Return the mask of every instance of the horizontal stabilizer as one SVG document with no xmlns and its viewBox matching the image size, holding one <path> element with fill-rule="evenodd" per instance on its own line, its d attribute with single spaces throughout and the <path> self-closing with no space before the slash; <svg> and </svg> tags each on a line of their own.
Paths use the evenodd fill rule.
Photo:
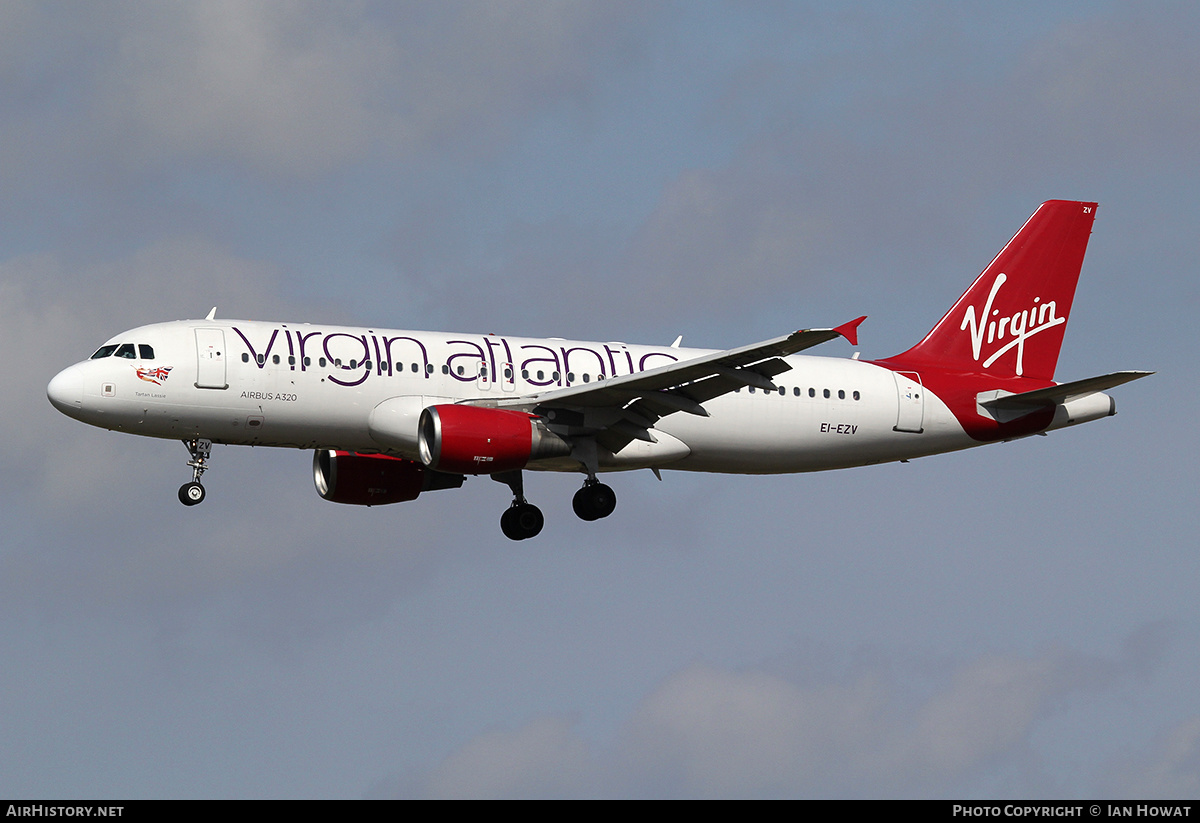
<svg viewBox="0 0 1200 823">
<path fill-rule="evenodd" d="M 980 405 L 993 409 L 1027 410 L 1033 407 L 1064 403 L 1070 399 L 1107 390 L 1154 373 L 1149 371 L 1122 371 L 1022 393 L 1002 396 L 980 401 Z"/>
</svg>

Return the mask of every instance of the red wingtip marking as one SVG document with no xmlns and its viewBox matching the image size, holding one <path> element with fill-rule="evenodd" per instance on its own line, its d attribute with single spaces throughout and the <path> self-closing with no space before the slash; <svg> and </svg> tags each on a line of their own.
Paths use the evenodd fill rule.
<svg viewBox="0 0 1200 823">
<path fill-rule="evenodd" d="M 849 322 L 833 328 L 833 330 L 848 340 L 853 345 L 858 345 L 857 332 L 858 327 L 868 316 L 862 316 Z"/>
</svg>

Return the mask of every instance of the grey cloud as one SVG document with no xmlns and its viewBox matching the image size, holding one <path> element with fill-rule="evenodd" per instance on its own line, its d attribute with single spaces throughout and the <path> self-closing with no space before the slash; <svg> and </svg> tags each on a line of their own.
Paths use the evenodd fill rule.
<svg viewBox="0 0 1200 823">
<path fill-rule="evenodd" d="M 1156 798 L 1169 799 L 1194 798 L 1200 795 L 1200 716 L 1193 716 L 1184 719 L 1159 733 L 1153 741 L 1133 756 L 1125 758 L 1113 764 L 1097 790 L 1098 795 L 1128 798 Z"/>
<path fill-rule="evenodd" d="M 494 730 L 473 739 L 444 761 L 428 779 L 422 793 L 429 797 L 450 798 L 560 797 L 583 796 L 594 793 L 594 766 L 587 746 L 574 731 L 570 720 L 562 717 L 541 717 L 514 731 Z"/>
<path fill-rule="evenodd" d="M 30 68 L 21 51 L 0 66 L 10 82 L 10 106 L 0 130 L 0 145 L 7 156 L 77 156 L 139 172 L 178 160 L 229 161 L 268 175 L 306 178 L 362 159 L 373 152 L 406 162 L 423 152 L 465 151 L 492 155 L 520 119 L 569 99 L 585 100 L 597 60 L 633 41 L 631 23 L 645 13 L 632 4 L 560 3 L 326 4 L 315 2 L 217 2 L 198 4 L 146 4 L 133 2 L 97 7 L 27 4 L 9 10 L 10 40 L 21 46 L 23 32 L 53 46 L 63 59 Z"/>
<path fill-rule="evenodd" d="M 544 716 L 514 731 L 490 731 L 465 744 L 430 775 L 418 793 L 459 796 L 538 796 L 581 795 L 694 797 L 961 795 L 982 780 L 1015 766 L 1030 781 L 1042 780 L 1028 759 L 1034 733 L 1070 696 L 1103 690 L 1142 667 L 1126 647 L 1118 658 L 1092 657 L 1061 648 L 1049 648 L 1032 655 L 992 653 L 951 665 L 932 692 L 914 699 L 914 682 L 883 665 L 873 665 L 845 679 L 807 672 L 803 684 L 788 676 L 759 669 L 734 670 L 699 661 L 667 677 L 632 712 L 618 741 L 608 750 L 591 751 L 566 719 Z M 1194 754 L 1194 728 L 1178 732 L 1167 744 L 1168 768 Z M 927 676 L 944 667 L 922 665 Z"/>
<path fill-rule="evenodd" d="M 9 390 L 0 396 L 0 417 L 10 432 L 9 448 L 37 448 L 49 440 L 47 427 L 56 427 L 62 421 L 46 415 L 45 383 L 59 370 L 90 355 L 100 343 L 126 329 L 154 321 L 203 317 L 215 303 L 224 316 L 240 311 L 250 316 L 286 309 L 292 302 L 278 296 L 279 269 L 262 263 L 240 259 L 201 239 L 169 238 L 139 249 L 125 258 L 75 267 L 56 254 L 27 255 L 0 262 L 0 341 L 10 351 L 25 352 L 24 367 L 9 376 Z"/>
<path fill-rule="evenodd" d="M 110 139 L 140 157 L 223 156 L 275 171 L 304 174 L 361 156 L 387 126 L 388 114 L 377 106 L 380 79 L 396 74 L 396 45 L 350 7 L 308 3 L 213 3 L 129 8 L 117 51 L 107 56 L 93 101 L 96 117 L 110 134 Z"/>
</svg>

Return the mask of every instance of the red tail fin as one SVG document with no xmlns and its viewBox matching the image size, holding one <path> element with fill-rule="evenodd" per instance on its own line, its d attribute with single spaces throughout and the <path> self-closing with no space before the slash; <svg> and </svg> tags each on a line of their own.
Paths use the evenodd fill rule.
<svg viewBox="0 0 1200 823">
<path fill-rule="evenodd" d="M 889 363 L 917 368 L 930 366 L 949 371 L 982 373 L 1002 377 L 1022 376 L 1052 381 L 1096 209 L 1096 202 L 1050 201 L 1043 203 L 978 278 L 921 342 L 902 354 L 889 359 Z"/>
</svg>

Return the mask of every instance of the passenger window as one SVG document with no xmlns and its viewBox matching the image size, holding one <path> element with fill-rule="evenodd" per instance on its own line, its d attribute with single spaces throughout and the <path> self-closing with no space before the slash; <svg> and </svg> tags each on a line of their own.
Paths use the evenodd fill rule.
<svg viewBox="0 0 1200 823">
<path fill-rule="evenodd" d="M 111 356 L 117 350 L 117 345 L 106 345 L 97 350 L 91 357 L 90 359 L 99 359 Z"/>
<path fill-rule="evenodd" d="M 845 394 L 844 390 L 838 390 L 838 398 L 842 400 L 846 399 L 845 398 Z"/>
<path fill-rule="evenodd" d="M 133 344 L 126 343 L 120 345 L 116 352 L 115 356 L 117 357 L 129 359 L 135 359 L 136 357 Z"/>
<path fill-rule="evenodd" d="M 307 367 L 312 365 L 311 364 L 311 358 L 307 356 L 306 355 L 303 359 L 303 366 Z"/>
<path fill-rule="evenodd" d="M 441 369 L 444 375 L 448 375 L 449 373 L 449 366 L 447 365 L 443 365 Z"/>
<path fill-rule="evenodd" d="M 590 377 L 588 373 L 583 373 L 582 378 L 582 379 L 584 383 L 588 383 L 590 381 Z"/>
<path fill-rule="evenodd" d="M 289 354 L 288 358 L 288 362 L 289 366 L 294 366 L 295 364 L 295 357 Z"/>
<path fill-rule="evenodd" d="M 265 364 L 265 355 L 259 353 L 256 358 L 257 364 L 261 366 Z"/>
<path fill-rule="evenodd" d="M 247 363 L 249 362 L 249 354 L 247 353 L 242 353 L 241 357 L 242 361 L 242 362 Z"/>
<path fill-rule="evenodd" d="M 799 387 L 794 387 L 793 390 L 793 394 L 798 397 L 802 394 Z"/>
<path fill-rule="evenodd" d="M 364 361 L 363 365 L 364 369 L 369 370 L 372 368 L 372 361 L 368 360 Z"/>
<path fill-rule="evenodd" d="M 427 364 L 426 367 L 426 374 L 428 375 L 432 375 L 434 371 L 434 368 L 432 364 Z"/>
<path fill-rule="evenodd" d="M 823 392 L 823 395 L 826 399 L 830 398 L 831 394 L 829 389 L 825 389 Z"/>
<path fill-rule="evenodd" d="M 320 357 L 318 363 L 319 361 L 319 367 L 323 368 L 327 366 L 327 362 L 326 358 L 322 357 Z"/>
<path fill-rule="evenodd" d="M 280 356 L 275 354 L 272 358 L 272 363 L 276 365 L 280 364 Z"/>
<path fill-rule="evenodd" d="M 529 371 L 526 369 L 522 369 L 521 374 L 522 378 L 526 380 L 530 379 L 529 378 Z"/>
<path fill-rule="evenodd" d="M 464 374 L 464 367 L 460 365 L 456 369 L 457 374 L 461 376 L 462 375 Z"/>
<path fill-rule="evenodd" d="M 150 345 L 142 344 L 138 344 L 140 359 L 147 360 L 154 360 L 154 353 L 153 349 Z"/>
<path fill-rule="evenodd" d="M 816 394 L 815 393 L 815 389 L 811 387 L 810 387 L 808 391 L 808 396 L 811 398 L 815 398 Z"/>
<path fill-rule="evenodd" d="M 856 401 L 860 400 L 860 394 L 857 390 L 853 392 L 853 399 Z"/>
<path fill-rule="evenodd" d="M 780 386 L 778 389 L 778 394 L 783 397 L 786 393 L 786 391 L 785 387 Z"/>
</svg>

